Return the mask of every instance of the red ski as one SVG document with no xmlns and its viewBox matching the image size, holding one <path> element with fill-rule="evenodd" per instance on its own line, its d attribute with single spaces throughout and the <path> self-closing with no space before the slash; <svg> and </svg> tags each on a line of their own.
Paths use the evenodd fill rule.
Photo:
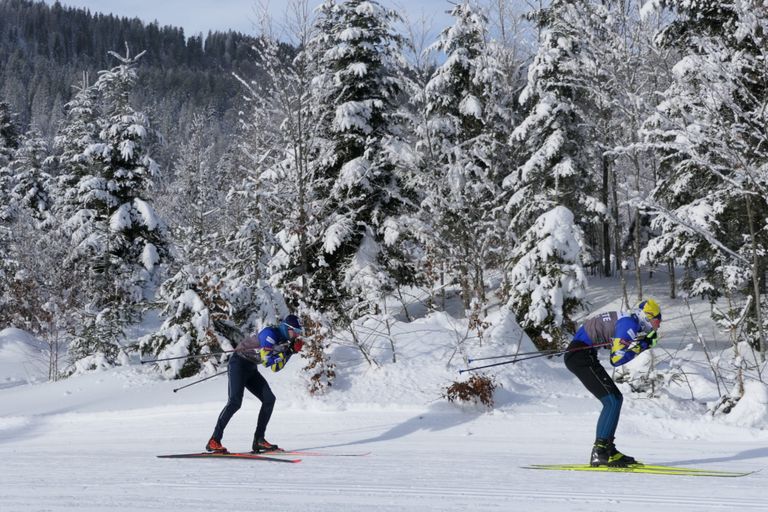
<svg viewBox="0 0 768 512">
<path fill-rule="evenodd" d="M 228 452 L 224 453 L 218 452 L 202 452 L 200 453 L 172 454 L 166 455 L 158 455 L 157 458 L 221 458 L 242 459 L 257 460 L 286 463 L 296 463 L 301 462 L 301 459 L 293 459 L 278 457 L 267 456 L 248 452 Z M 272 454 L 279 454 L 276 452 L 269 452 Z"/>
</svg>

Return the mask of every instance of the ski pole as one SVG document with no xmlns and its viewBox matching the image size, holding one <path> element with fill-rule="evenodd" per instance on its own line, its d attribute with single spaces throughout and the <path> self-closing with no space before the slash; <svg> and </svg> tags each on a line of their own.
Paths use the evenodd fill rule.
<svg viewBox="0 0 768 512">
<path fill-rule="evenodd" d="M 490 364 L 472 368 L 462 369 L 458 370 L 460 374 L 466 372 L 498 366 L 510 364 L 530 359 L 559 354 L 563 352 L 559 352 L 555 353 L 546 353 L 534 355 L 529 356 L 508 361 Z"/>
<path fill-rule="evenodd" d="M 581 350 L 610 346 L 612 343 L 603 343 L 589 346 L 579 347 L 572 349 L 568 349 L 560 351 L 550 352 L 552 351 L 536 353 L 524 353 L 527 354 L 533 354 L 526 357 L 518 358 L 510 361 L 506 361 L 472 368 L 462 369 L 458 370 L 460 374 L 466 372 L 498 366 L 509 364 L 513 364 L 525 360 L 556 355 L 560 355 Z"/>
<path fill-rule="evenodd" d="M 481 361 L 498 359 L 514 357 L 525 356 L 539 354 L 544 354 L 548 355 L 557 354 L 559 351 L 552 349 L 543 351 L 522 352 L 513 354 L 509 354 L 494 356 L 474 358 L 468 358 L 468 363 L 470 364 L 474 362 Z"/>
<path fill-rule="evenodd" d="M 199 358 L 220 355 L 233 352 L 236 350 L 224 350 L 226 351 L 221 351 L 209 353 L 201 354 L 180 356 L 174 357 L 163 358 L 148 360 L 142 360 L 140 364 L 151 363 L 181 359 L 194 358 Z"/>
<path fill-rule="evenodd" d="M 215 374 L 201 379 L 186 385 L 180 387 L 172 390 L 175 393 L 180 390 L 187 388 L 191 386 L 202 382 L 221 375 L 225 373 L 229 370 L 225 370 L 223 371 Z"/>
</svg>

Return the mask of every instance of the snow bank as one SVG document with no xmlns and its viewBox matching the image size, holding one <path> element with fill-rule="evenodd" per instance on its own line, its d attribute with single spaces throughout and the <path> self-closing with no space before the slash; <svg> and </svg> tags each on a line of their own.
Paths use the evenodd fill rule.
<svg viewBox="0 0 768 512">
<path fill-rule="evenodd" d="M 740 399 L 731 411 L 725 416 L 724 421 L 730 424 L 748 427 L 765 427 L 768 423 L 768 386 L 764 383 L 757 381 L 750 381 L 745 384 L 744 396 Z"/>
<path fill-rule="evenodd" d="M 31 383 L 41 382 L 47 380 L 48 374 L 48 358 L 45 344 L 28 333 L 17 328 L 7 328 L 0 331 L 0 389 Z"/>
</svg>

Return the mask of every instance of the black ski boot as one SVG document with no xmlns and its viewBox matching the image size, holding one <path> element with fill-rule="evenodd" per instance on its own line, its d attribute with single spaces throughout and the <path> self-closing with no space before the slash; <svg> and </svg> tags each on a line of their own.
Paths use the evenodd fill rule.
<svg viewBox="0 0 768 512">
<path fill-rule="evenodd" d="M 622 467 L 626 467 L 630 465 L 634 465 L 638 463 L 635 458 L 628 455 L 622 453 L 617 450 L 615 445 L 613 439 L 611 439 L 608 446 L 609 452 L 609 466 Z"/>
<path fill-rule="evenodd" d="M 593 446 L 590 458 L 590 466 L 594 467 L 601 466 L 607 466 L 610 458 L 610 452 L 608 448 L 608 442 L 602 439 L 598 439 Z"/>
<path fill-rule="evenodd" d="M 590 459 L 590 465 L 594 467 L 600 466 L 617 467 L 627 467 L 638 462 L 633 457 L 623 454 L 617 450 L 612 440 L 601 439 L 597 439 L 593 447 Z"/>
</svg>

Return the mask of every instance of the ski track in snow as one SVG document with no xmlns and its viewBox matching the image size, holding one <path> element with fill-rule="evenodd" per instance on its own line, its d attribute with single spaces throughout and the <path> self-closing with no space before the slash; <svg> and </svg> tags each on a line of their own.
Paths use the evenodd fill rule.
<svg viewBox="0 0 768 512">
<path fill-rule="evenodd" d="M 246 460 L 184 460 L 156 459 L 157 454 L 200 450 L 219 410 L 215 404 L 202 404 L 197 410 L 184 406 L 156 409 L 31 416 L 28 423 L 0 428 L 0 449 L 3 455 L 0 497 L 3 512 L 84 510 L 89 511 L 221 510 L 342 511 L 464 511 L 507 510 L 513 505 L 541 511 L 560 511 L 659 510 L 765 510 L 765 474 L 759 473 L 736 479 L 630 474 L 580 474 L 526 470 L 520 466 L 537 462 L 579 462 L 588 455 L 589 445 L 572 442 L 563 422 L 576 429 L 591 428 L 595 416 L 569 417 L 547 414 L 481 414 L 404 410 L 351 410 L 335 412 L 277 411 L 270 426 L 271 438 L 283 443 L 292 440 L 290 448 L 335 452 L 371 451 L 371 455 L 353 458 L 305 457 L 300 464 L 288 465 Z M 691 460 L 690 465 L 709 469 L 756 470 L 768 463 L 768 452 L 757 452 L 758 457 L 712 463 L 694 462 L 716 454 L 698 453 L 707 443 L 644 439 L 631 443 L 632 453 L 665 453 L 666 461 Z M 224 442 L 232 449 L 243 449 L 248 443 L 258 404 L 251 399 L 231 422 Z M 717 447 L 717 453 L 743 453 L 734 445 Z M 27 435 L 17 436 L 20 427 Z"/>
</svg>

